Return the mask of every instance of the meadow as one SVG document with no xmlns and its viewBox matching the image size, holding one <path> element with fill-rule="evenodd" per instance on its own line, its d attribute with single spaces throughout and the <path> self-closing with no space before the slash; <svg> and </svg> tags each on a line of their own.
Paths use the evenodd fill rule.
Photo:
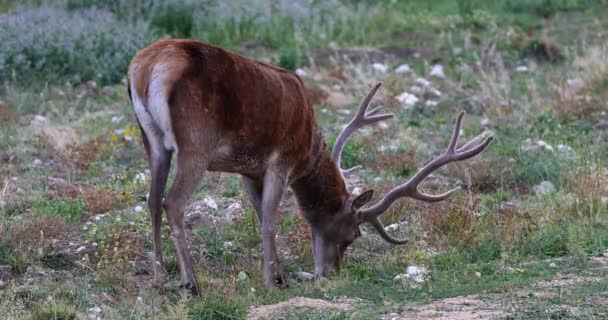
<svg viewBox="0 0 608 320">
<path fill-rule="evenodd" d="M 608 28 L 608 0 L 390 0 L 252 0 L 248 1 L 0 0 L 0 319 L 574 319 L 608 319 Z M 308 280 L 313 267 L 309 225 L 300 217 L 293 194 L 287 191 L 280 206 L 277 240 L 281 262 L 287 277 L 287 288 L 268 290 L 263 285 L 260 224 L 237 175 L 209 172 L 186 210 L 187 235 L 202 296 L 194 298 L 179 289 L 179 272 L 168 226 L 163 217 L 163 241 L 167 282 L 154 284 L 151 272 L 152 250 L 150 221 L 146 198 L 149 186 L 148 164 L 125 86 L 126 69 L 134 53 L 160 38 L 193 38 L 294 71 L 301 77 L 330 147 L 369 89 L 380 80 L 384 83 L 374 102 L 397 117 L 356 133 L 346 147 L 342 160 L 344 167 L 363 166 L 347 178 L 351 190 L 375 189 L 377 196 L 404 181 L 446 147 L 457 113 L 466 110 L 463 138 L 485 133 L 495 135 L 488 149 L 472 160 L 450 165 L 428 177 L 422 189 L 436 194 L 460 185 L 463 190 L 450 200 L 433 204 L 409 200 L 398 201 L 381 219 L 393 235 L 411 239 L 406 247 L 386 244 L 371 227 L 363 226 L 364 235 L 349 248 L 341 274 L 318 281 Z"/>
</svg>

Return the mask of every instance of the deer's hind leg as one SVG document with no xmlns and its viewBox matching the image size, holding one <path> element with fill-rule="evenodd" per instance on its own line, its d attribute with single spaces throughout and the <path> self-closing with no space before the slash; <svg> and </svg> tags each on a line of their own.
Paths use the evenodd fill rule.
<svg viewBox="0 0 608 320">
<path fill-rule="evenodd" d="M 184 219 L 184 210 L 191 196 L 202 180 L 208 164 L 208 156 L 201 154 L 186 153 L 179 151 L 177 155 L 177 170 L 175 179 L 167 196 L 164 201 L 163 205 L 166 211 L 173 241 L 175 245 L 181 277 L 181 284 L 183 288 L 190 289 L 193 295 L 198 295 L 199 291 L 195 280 L 191 258 L 186 238 Z"/>
</svg>

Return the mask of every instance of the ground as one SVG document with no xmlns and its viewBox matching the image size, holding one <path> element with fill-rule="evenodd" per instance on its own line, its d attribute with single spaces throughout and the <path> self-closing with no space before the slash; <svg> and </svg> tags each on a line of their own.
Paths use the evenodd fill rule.
<svg viewBox="0 0 608 320">
<path fill-rule="evenodd" d="M 53 11 L 32 1 L 26 14 L 13 1 L 0 2 L 0 24 L 6 32 L 0 35 L 0 98 L 0 313 L 7 319 L 546 319 L 608 319 L 608 45 L 606 34 L 608 7 L 605 1 L 474 1 L 337 1 L 332 3 L 272 1 L 274 11 L 249 12 L 247 8 L 265 8 L 263 1 L 184 7 L 179 3 L 149 11 L 122 1 L 100 1 L 90 16 L 102 19 L 84 26 L 52 23 L 34 27 L 41 37 L 34 41 L 24 33 L 27 15 L 65 16 L 93 5 L 85 0 L 53 0 Z M 163 222 L 163 247 L 168 278 L 162 283 L 152 281 L 150 223 L 146 199 L 149 186 L 148 164 L 122 78 L 131 52 L 157 38 L 169 35 L 197 38 L 292 70 L 301 76 L 329 147 L 370 88 L 379 81 L 384 84 L 372 105 L 381 105 L 396 118 L 357 132 L 344 150 L 343 167 L 363 166 L 346 179 L 352 192 L 376 189 L 376 199 L 392 187 L 407 180 L 416 170 L 445 149 L 457 113 L 467 111 L 461 140 L 482 134 L 496 137 L 488 149 L 474 159 L 438 170 L 424 182 L 423 190 L 439 193 L 459 185 L 463 189 L 451 200 L 432 204 L 403 199 L 381 217 L 392 235 L 410 238 L 408 246 L 387 245 L 369 226 L 348 251 L 341 274 L 314 282 L 307 279 L 313 268 L 309 227 L 300 217 L 292 192 L 285 193 L 279 212 L 278 242 L 280 259 L 287 276 L 287 287 L 270 290 L 263 287 L 260 226 L 237 175 L 209 172 L 186 210 L 187 236 L 202 297 L 191 297 L 179 288 L 179 273 L 166 218 Z M 55 46 L 98 36 L 96 41 L 82 42 L 76 51 Z M 31 55 L 46 68 L 22 61 Z M 121 49 L 103 35 L 115 35 Z M 42 36 L 55 32 L 58 36 L 47 42 Z"/>
</svg>

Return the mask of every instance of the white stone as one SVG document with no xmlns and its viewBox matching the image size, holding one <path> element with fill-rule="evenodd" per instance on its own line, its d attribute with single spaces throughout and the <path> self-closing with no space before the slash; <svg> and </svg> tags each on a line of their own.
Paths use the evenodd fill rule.
<svg viewBox="0 0 608 320">
<path fill-rule="evenodd" d="M 313 274 L 306 272 L 302 271 L 298 271 L 296 274 L 298 278 L 302 280 L 307 281 L 313 280 L 314 276 Z"/>
<path fill-rule="evenodd" d="M 392 232 L 397 230 L 401 228 L 402 227 L 407 226 L 407 222 L 403 221 L 405 222 L 402 222 L 391 224 L 385 227 L 385 230 L 389 232 Z"/>
<path fill-rule="evenodd" d="M 557 265 L 553 262 L 552 261 L 549 265 L 549 267 L 553 268 L 557 268 Z"/>
<path fill-rule="evenodd" d="M 539 184 L 533 187 L 533 190 L 537 196 L 543 196 L 554 193 L 556 190 L 555 186 L 549 181 L 544 181 Z"/>
<path fill-rule="evenodd" d="M 85 250 L 87 248 L 84 246 L 79 246 L 81 247 L 77 248 L 76 253 L 79 253 Z"/>
<path fill-rule="evenodd" d="M 427 100 L 425 103 L 426 106 L 429 107 L 434 107 L 438 105 L 438 101 L 432 100 Z"/>
<path fill-rule="evenodd" d="M 388 66 L 384 64 L 380 63 L 373 63 L 372 65 L 372 69 L 379 73 L 386 73 L 388 69 Z"/>
<path fill-rule="evenodd" d="M 445 75 L 443 65 L 439 64 L 436 64 L 431 67 L 430 75 L 439 78 L 445 78 Z"/>
<path fill-rule="evenodd" d="M 243 271 L 241 271 L 239 272 L 237 277 L 238 281 L 242 281 L 247 279 L 248 278 L 247 274 Z"/>
<path fill-rule="evenodd" d="M 41 166 L 43 164 L 42 160 L 38 159 L 34 159 L 32 162 L 32 166 L 37 167 L 37 166 Z"/>
<path fill-rule="evenodd" d="M 522 65 L 521 66 L 517 66 L 515 70 L 516 72 L 520 72 L 522 73 L 530 71 L 528 70 L 530 69 L 526 66 Z"/>
<path fill-rule="evenodd" d="M 297 68 L 295 72 L 298 76 L 303 77 L 307 75 L 307 72 L 305 70 L 301 68 Z"/>
<path fill-rule="evenodd" d="M 404 91 L 399 95 L 396 98 L 405 108 L 409 108 L 415 105 L 419 100 L 417 97 L 409 93 Z"/>
<path fill-rule="evenodd" d="M 410 266 L 406 268 L 406 273 L 395 276 L 394 281 L 401 283 L 409 283 L 414 287 L 426 281 L 428 277 L 429 270 L 421 267 L 414 266 Z"/>
<path fill-rule="evenodd" d="M 360 187 L 355 187 L 352 192 L 352 195 L 356 196 L 360 195 L 363 191 L 364 190 Z"/>
<path fill-rule="evenodd" d="M 423 87 L 428 87 L 432 84 L 429 81 L 423 78 L 418 78 L 415 80 L 415 84 L 416 83 L 422 86 Z"/>
<path fill-rule="evenodd" d="M 143 207 L 139 205 L 137 205 L 136 207 L 135 205 L 134 211 L 137 213 L 141 212 L 143 209 Z"/>
<path fill-rule="evenodd" d="M 399 66 L 394 70 L 395 73 L 400 74 L 405 74 L 411 72 L 411 70 L 410 66 L 406 64 L 403 64 Z"/>
<path fill-rule="evenodd" d="M 95 306 L 97 307 L 90 308 L 87 310 L 87 314 L 89 318 L 94 319 L 99 319 L 99 316 L 102 310 L 100 309 L 102 308 Z"/>
<path fill-rule="evenodd" d="M 216 210 L 218 209 L 218 205 L 217 204 L 213 199 L 209 197 L 205 197 L 203 200 L 204 204 L 208 207 L 214 210 Z"/>
<path fill-rule="evenodd" d="M 477 278 L 481 278 L 481 273 L 479 272 L 475 272 L 475 277 Z"/>
<path fill-rule="evenodd" d="M 223 243 L 223 248 L 226 250 L 232 249 L 233 247 L 233 242 L 231 241 L 227 241 Z"/>
</svg>

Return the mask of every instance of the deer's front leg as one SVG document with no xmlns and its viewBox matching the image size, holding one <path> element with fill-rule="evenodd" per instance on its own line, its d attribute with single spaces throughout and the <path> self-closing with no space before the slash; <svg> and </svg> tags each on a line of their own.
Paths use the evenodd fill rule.
<svg viewBox="0 0 608 320">
<path fill-rule="evenodd" d="M 267 288 L 271 288 L 278 284 L 279 285 L 283 284 L 283 276 L 279 262 L 275 243 L 276 231 L 276 220 L 277 210 L 285 185 L 285 181 L 276 171 L 268 170 L 264 178 L 262 202 L 261 208 L 262 214 L 262 228 L 263 260 L 264 283 Z"/>
</svg>

